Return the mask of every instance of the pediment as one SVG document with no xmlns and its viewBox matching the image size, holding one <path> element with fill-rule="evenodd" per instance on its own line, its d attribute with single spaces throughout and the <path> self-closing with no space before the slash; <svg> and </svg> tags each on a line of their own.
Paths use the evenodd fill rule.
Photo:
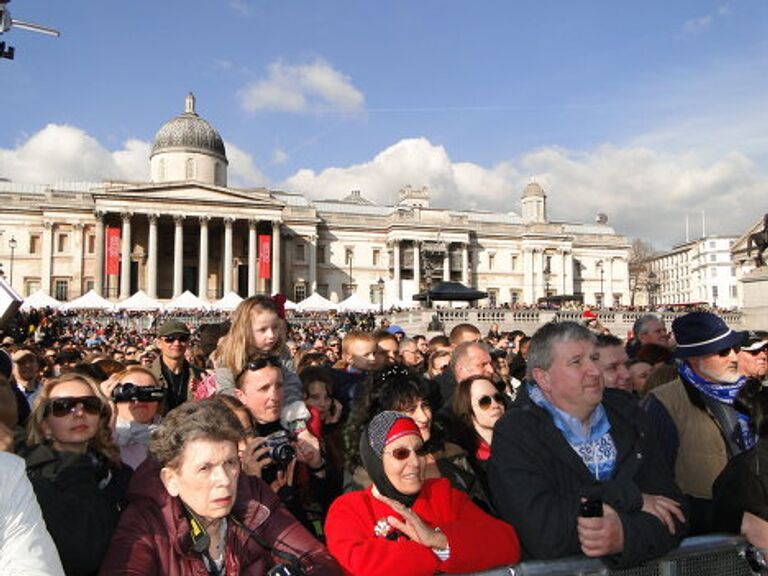
<svg viewBox="0 0 768 576">
<path fill-rule="evenodd" d="M 108 187 L 94 193 L 94 197 L 98 200 L 109 201 L 140 201 L 144 203 L 171 203 L 204 205 L 208 204 L 240 206 L 241 207 L 282 208 L 284 203 L 272 197 L 266 189 L 259 189 L 246 191 L 236 189 L 184 183 L 177 185 L 172 184 L 129 187 Z"/>
</svg>

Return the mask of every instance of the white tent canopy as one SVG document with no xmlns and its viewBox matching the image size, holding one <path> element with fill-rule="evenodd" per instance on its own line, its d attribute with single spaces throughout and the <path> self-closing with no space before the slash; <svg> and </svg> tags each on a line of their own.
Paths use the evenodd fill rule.
<svg viewBox="0 0 768 576">
<path fill-rule="evenodd" d="M 367 301 L 356 293 L 354 293 L 338 304 L 338 310 L 344 312 L 374 312 L 379 310 L 379 305 Z"/>
<path fill-rule="evenodd" d="M 296 310 L 298 305 L 294 302 L 290 300 L 286 300 L 284 304 L 285 311 L 286 310 Z"/>
<path fill-rule="evenodd" d="M 141 311 L 149 311 L 162 310 L 163 306 L 160 302 L 150 297 L 143 291 L 139 290 L 127 299 L 119 303 L 114 307 L 118 310 Z"/>
<path fill-rule="evenodd" d="M 41 289 L 32 294 L 26 298 L 20 307 L 20 311 L 28 311 L 32 309 L 38 309 L 47 308 L 58 309 L 63 304 L 54 298 L 47 294 Z"/>
<path fill-rule="evenodd" d="M 96 310 L 111 311 L 114 309 L 114 305 L 109 301 L 96 293 L 94 290 L 90 290 L 85 294 L 76 299 L 61 305 L 60 309 L 64 311 L 73 310 Z"/>
<path fill-rule="evenodd" d="M 219 300 L 215 302 L 212 306 L 214 310 L 221 311 L 231 311 L 235 309 L 244 299 L 236 293 L 231 291 Z"/>
<path fill-rule="evenodd" d="M 164 306 L 166 311 L 177 310 L 210 310 L 211 305 L 199 298 L 189 291 L 185 291 L 179 296 Z"/>
<path fill-rule="evenodd" d="M 331 311 L 336 310 L 338 305 L 320 295 L 320 294 L 316 292 L 296 305 L 296 310 L 301 312 L 324 311 Z"/>
</svg>

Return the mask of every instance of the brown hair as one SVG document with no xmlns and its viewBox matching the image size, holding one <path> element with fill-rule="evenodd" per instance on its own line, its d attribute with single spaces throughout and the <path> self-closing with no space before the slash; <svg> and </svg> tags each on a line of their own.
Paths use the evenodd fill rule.
<svg viewBox="0 0 768 576">
<path fill-rule="evenodd" d="M 123 370 L 117 373 L 117 377 L 121 383 L 129 375 L 138 373 L 146 375 L 152 378 L 156 385 L 160 384 L 156 376 L 152 371 L 145 367 L 139 364 L 133 364 L 128 366 Z"/>
<path fill-rule="evenodd" d="M 218 398 L 209 398 L 198 401 L 187 402 L 170 411 L 153 435 L 149 445 L 149 454 L 163 467 L 179 468 L 186 443 L 198 440 L 223 441 L 232 441 L 236 447 L 243 436 L 242 425 L 232 410 Z"/>
<path fill-rule="evenodd" d="M 279 318 L 277 307 L 274 301 L 271 297 L 263 295 L 256 295 L 243 300 L 234 311 L 232 315 L 231 326 L 228 333 L 219 339 L 217 347 L 214 354 L 217 364 L 228 368 L 235 374 L 240 373 L 250 358 L 256 355 L 281 355 L 285 349 L 286 331 L 285 322 Z M 276 343 L 270 351 L 263 351 L 255 349 L 252 340 L 252 317 L 254 312 L 270 312 L 278 316 L 278 335 Z"/>
<path fill-rule="evenodd" d="M 58 386 L 67 382 L 80 382 L 85 384 L 90 388 L 93 395 L 102 401 L 102 407 L 99 417 L 99 422 L 96 435 L 88 443 L 89 448 L 103 456 L 116 467 L 121 467 L 121 460 L 119 451 L 112 438 L 112 430 L 110 424 L 112 413 L 110 406 L 106 398 L 102 394 L 98 385 L 95 381 L 85 375 L 74 373 L 68 373 L 57 378 L 47 381 L 36 399 L 27 424 L 27 441 L 30 446 L 50 443 L 43 430 L 42 423 L 46 417 L 45 411 L 53 390 Z"/>
<path fill-rule="evenodd" d="M 342 355 L 348 355 L 352 343 L 357 341 L 376 342 L 373 336 L 371 333 L 360 330 L 351 330 L 343 337 L 342 344 Z"/>
<path fill-rule="evenodd" d="M 474 430 L 473 418 L 474 414 L 471 399 L 471 389 L 474 382 L 484 380 L 490 382 L 499 392 L 504 393 L 504 389 L 499 387 L 499 384 L 495 382 L 492 378 L 480 375 L 476 375 L 466 378 L 458 383 L 453 396 L 451 408 L 454 414 L 460 421 L 464 425 Z"/>
</svg>

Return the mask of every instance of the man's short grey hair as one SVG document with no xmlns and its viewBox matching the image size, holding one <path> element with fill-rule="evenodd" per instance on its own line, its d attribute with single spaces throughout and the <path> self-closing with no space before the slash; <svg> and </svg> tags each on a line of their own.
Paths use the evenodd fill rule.
<svg viewBox="0 0 768 576">
<path fill-rule="evenodd" d="M 531 340 L 527 360 L 526 377 L 528 381 L 533 382 L 533 369 L 538 368 L 546 371 L 551 367 L 553 360 L 553 351 L 554 345 L 560 342 L 577 341 L 585 341 L 596 342 L 596 335 L 583 325 L 575 322 L 550 322 L 538 329 L 534 334 Z"/>
<path fill-rule="evenodd" d="M 454 375 L 456 366 L 462 363 L 467 357 L 471 349 L 477 348 L 482 350 L 489 354 L 490 354 L 490 348 L 485 342 L 465 342 L 458 345 L 453 351 L 451 355 L 450 368 Z"/>
<path fill-rule="evenodd" d="M 639 335 L 648 332 L 649 326 L 652 322 L 661 322 L 663 325 L 663 320 L 658 315 L 651 313 L 640 316 L 633 325 L 632 332 L 635 339 L 638 339 Z"/>
</svg>

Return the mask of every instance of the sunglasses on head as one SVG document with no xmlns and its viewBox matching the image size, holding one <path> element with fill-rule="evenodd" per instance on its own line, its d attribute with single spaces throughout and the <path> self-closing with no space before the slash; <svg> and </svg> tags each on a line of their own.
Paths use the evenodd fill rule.
<svg viewBox="0 0 768 576">
<path fill-rule="evenodd" d="M 242 371 L 238 375 L 236 379 L 237 380 L 247 371 L 258 371 L 268 366 L 272 366 L 278 368 L 282 368 L 279 358 L 272 356 L 265 357 L 261 357 L 251 361 L 247 362 Z"/>
<path fill-rule="evenodd" d="M 48 400 L 44 413 L 44 417 L 51 414 L 55 417 L 63 417 L 69 414 L 73 414 L 79 406 L 85 414 L 96 415 L 100 414 L 103 405 L 101 400 L 95 396 L 85 396 L 83 397 L 63 397 Z"/>
<path fill-rule="evenodd" d="M 392 455 L 396 460 L 401 461 L 407 460 L 410 456 L 413 451 L 417 457 L 425 457 L 428 453 L 427 449 L 423 443 L 420 447 L 413 449 L 406 447 L 399 447 L 394 449 L 390 451 L 384 451 L 384 453 L 388 453 Z"/>
<path fill-rule="evenodd" d="M 725 357 L 729 356 L 732 352 L 738 354 L 740 350 L 740 346 L 734 346 L 732 347 L 726 348 L 718 351 L 716 354 L 721 357 Z"/>
<path fill-rule="evenodd" d="M 504 406 L 504 398 L 502 393 L 498 392 L 492 395 L 494 396 L 485 395 L 479 398 L 477 402 L 478 406 L 483 410 L 487 410 L 490 408 L 493 401 L 500 405 Z"/>
<path fill-rule="evenodd" d="M 162 340 L 167 343 L 172 343 L 175 341 L 182 343 L 187 343 L 189 340 L 189 335 L 183 334 L 178 334 L 174 335 L 170 335 L 161 337 Z"/>
</svg>

